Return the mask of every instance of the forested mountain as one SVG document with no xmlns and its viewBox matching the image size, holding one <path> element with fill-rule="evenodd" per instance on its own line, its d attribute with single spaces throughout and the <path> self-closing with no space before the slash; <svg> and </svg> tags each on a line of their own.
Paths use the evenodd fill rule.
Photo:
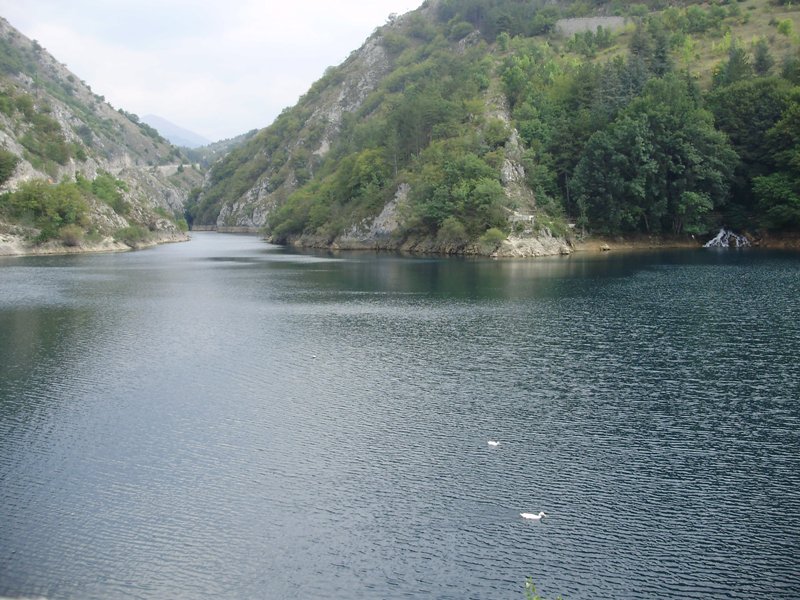
<svg viewBox="0 0 800 600">
<path fill-rule="evenodd" d="M 0 18 L 0 253 L 54 250 L 59 246 L 109 248 L 161 240 L 185 238 L 180 226 L 188 191 L 202 181 L 202 174 L 181 165 L 186 159 L 153 129 L 131 114 L 113 108 L 55 59 L 35 41 L 31 41 Z"/>
<path fill-rule="evenodd" d="M 509 235 L 512 241 L 551 233 L 703 235 L 723 225 L 751 232 L 795 230 L 800 226 L 800 171 L 798 167 L 800 62 L 795 22 L 798 12 L 790 2 L 752 0 L 706 3 L 651 0 L 642 3 L 532 0 L 427 0 L 417 11 L 391 18 L 340 66 L 330 68 L 295 105 L 212 168 L 203 189 L 190 199 L 189 218 L 204 224 L 264 227 L 275 241 L 346 247 L 405 247 L 444 251 L 490 251 Z"/>
<path fill-rule="evenodd" d="M 257 128 L 234 137 L 217 141 L 206 145 L 193 148 L 183 148 L 183 151 L 192 163 L 200 165 L 202 169 L 207 169 L 212 164 L 226 155 L 236 148 L 244 144 L 258 132 Z"/>
</svg>

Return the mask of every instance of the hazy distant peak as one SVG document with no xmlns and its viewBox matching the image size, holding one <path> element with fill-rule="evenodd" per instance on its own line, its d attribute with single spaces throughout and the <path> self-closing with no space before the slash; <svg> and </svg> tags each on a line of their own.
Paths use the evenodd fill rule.
<svg viewBox="0 0 800 600">
<path fill-rule="evenodd" d="M 159 133 L 173 144 L 177 146 L 181 146 L 191 148 L 196 148 L 201 146 L 208 145 L 211 141 L 196 133 L 175 124 L 164 118 L 154 115 L 149 114 L 141 117 L 142 121 L 155 128 Z"/>
</svg>

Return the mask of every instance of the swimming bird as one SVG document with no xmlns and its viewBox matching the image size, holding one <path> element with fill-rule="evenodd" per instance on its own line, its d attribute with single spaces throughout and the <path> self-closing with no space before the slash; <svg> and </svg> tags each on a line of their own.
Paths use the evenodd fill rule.
<svg viewBox="0 0 800 600">
<path fill-rule="evenodd" d="M 542 518 L 548 516 L 542 511 L 541 510 L 538 514 L 528 513 L 520 513 L 520 516 L 525 519 L 534 520 L 541 520 Z"/>
<path fill-rule="evenodd" d="M 499 441 L 489 440 L 488 443 L 489 446 L 494 447 L 501 445 Z"/>
</svg>

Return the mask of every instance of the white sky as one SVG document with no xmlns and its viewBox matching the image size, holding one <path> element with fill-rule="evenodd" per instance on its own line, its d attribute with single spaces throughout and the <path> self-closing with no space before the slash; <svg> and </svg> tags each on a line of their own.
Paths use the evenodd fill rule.
<svg viewBox="0 0 800 600">
<path fill-rule="evenodd" d="M 213 141 L 234 136 L 270 124 L 283 108 L 293 105 L 328 66 L 339 64 L 379 26 L 384 24 L 390 13 L 402 14 L 421 5 L 421 0 L 6 0 L 0 0 L 0 15 L 28 37 L 35 40 L 116 107 L 139 115 L 156 114 Z"/>
</svg>

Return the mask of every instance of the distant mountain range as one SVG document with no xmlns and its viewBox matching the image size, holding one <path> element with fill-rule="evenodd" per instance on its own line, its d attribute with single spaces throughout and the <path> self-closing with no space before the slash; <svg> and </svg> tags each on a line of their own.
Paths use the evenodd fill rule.
<svg viewBox="0 0 800 600">
<path fill-rule="evenodd" d="M 211 141 L 196 133 L 175 124 L 166 119 L 156 115 L 143 115 L 141 120 L 157 130 L 161 135 L 174 145 L 189 148 L 196 148 L 210 144 Z"/>
</svg>

